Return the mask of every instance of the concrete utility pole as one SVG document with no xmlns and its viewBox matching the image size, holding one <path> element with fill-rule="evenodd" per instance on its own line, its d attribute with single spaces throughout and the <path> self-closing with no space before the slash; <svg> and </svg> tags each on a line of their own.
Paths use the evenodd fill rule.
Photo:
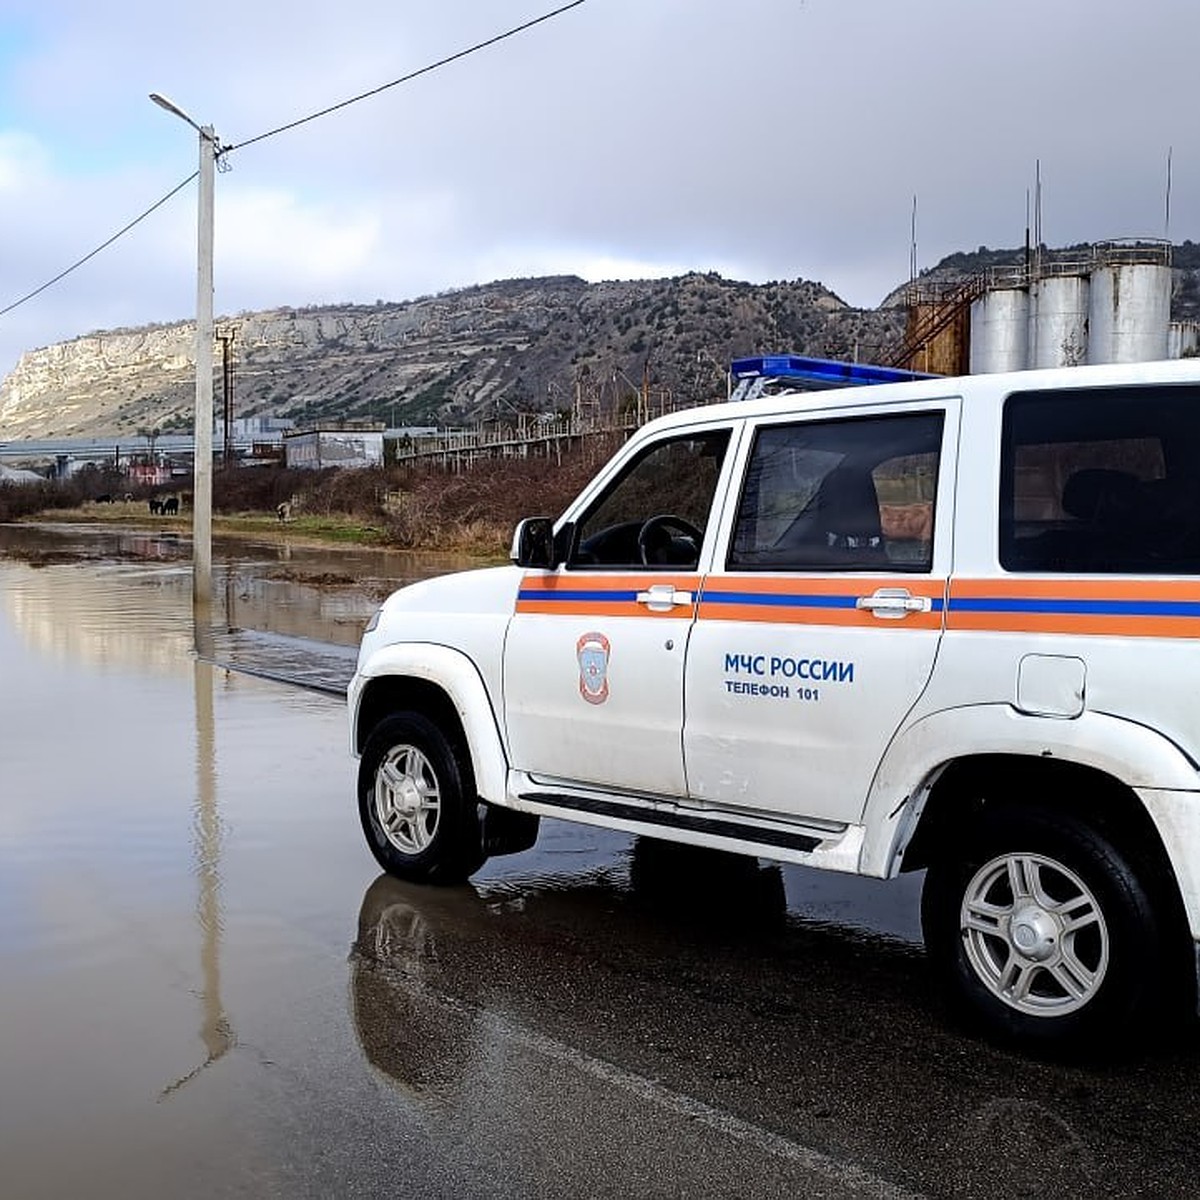
<svg viewBox="0 0 1200 1200">
<path fill-rule="evenodd" d="M 207 615 L 212 600 L 213 342 L 213 267 L 214 173 L 220 148 L 212 126 L 200 126 L 180 108 L 159 94 L 151 93 L 150 100 L 194 128 L 199 136 L 199 182 L 197 252 L 197 304 L 195 358 L 196 363 L 194 437 L 193 522 L 193 605 L 195 613 Z"/>
</svg>

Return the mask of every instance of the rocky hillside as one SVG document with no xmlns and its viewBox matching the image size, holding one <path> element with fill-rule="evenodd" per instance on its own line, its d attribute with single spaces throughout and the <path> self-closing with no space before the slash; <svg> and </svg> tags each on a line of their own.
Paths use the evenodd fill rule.
<svg viewBox="0 0 1200 1200">
<path fill-rule="evenodd" d="M 394 424 L 464 424 L 517 411 L 569 409 L 576 398 L 602 406 L 617 405 L 647 378 L 651 389 L 686 404 L 724 397 L 726 366 L 732 357 L 769 351 L 872 360 L 902 331 L 901 310 L 853 310 L 820 284 L 800 280 L 754 285 L 726 280 L 715 274 L 692 274 L 673 279 L 589 284 L 575 277 L 509 280 L 406 302 L 269 311 L 217 319 L 217 335 L 232 336 L 235 416 L 288 416 L 302 423 L 365 418 Z M 190 428 L 194 387 L 191 357 L 193 325 L 181 323 L 97 333 L 27 353 L 0 386 L 0 437 L 112 436 Z M 220 408 L 222 343 L 217 342 L 215 391 Z"/>
</svg>

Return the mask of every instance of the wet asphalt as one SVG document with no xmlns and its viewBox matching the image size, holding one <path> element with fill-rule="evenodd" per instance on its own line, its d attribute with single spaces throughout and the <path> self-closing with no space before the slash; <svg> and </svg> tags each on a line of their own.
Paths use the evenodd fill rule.
<svg viewBox="0 0 1200 1200">
<path fill-rule="evenodd" d="M 389 582 L 426 566 L 385 556 L 356 560 L 276 547 L 217 547 L 220 607 L 213 664 L 196 657 L 185 543 L 151 535 L 0 529 L 0 1189 L 6 1197 L 376 1196 L 425 1197 L 691 1196 L 1188 1197 L 1199 1195 L 1200 1042 L 1191 1026 L 1144 1048 L 1115 1044 L 1103 1061 L 1060 1063 L 1027 1060 L 958 1029 L 933 992 L 918 937 L 919 877 L 883 884 L 701 852 L 550 821 L 533 851 L 488 863 L 467 888 L 425 889 L 380 877 L 359 832 L 343 702 L 335 695 L 363 620 Z"/>
</svg>

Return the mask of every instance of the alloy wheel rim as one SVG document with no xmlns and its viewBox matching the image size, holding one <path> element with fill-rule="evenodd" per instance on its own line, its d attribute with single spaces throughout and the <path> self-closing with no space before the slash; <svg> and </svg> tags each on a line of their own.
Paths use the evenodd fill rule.
<svg viewBox="0 0 1200 1200">
<path fill-rule="evenodd" d="M 405 854 L 419 854 L 428 848 L 436 835 L 440 814 L 441 797 L 437 777 L 425 753 L 411 745 L 403 744 L 392 747 L 384 757 L 376 772 L 373 791 L 373 804 L 375 816 L 384 835 L 394 848 Z"/>
<path fill-rule="evenodd" d="M 1074 871 L 1046 856 L 1026 853 L 1005 853 L 982 865 L 967 885 L 959 918 L 966 956 L 976 976 L 994 997 L 1022 1014 L 1039 1017 L 1060 1017 L 1078 1011 L 1093 999 L 1102 986 L 1109 964 L 1110 938 L 1103 912 L 1091 889 Z"/>
</svg>

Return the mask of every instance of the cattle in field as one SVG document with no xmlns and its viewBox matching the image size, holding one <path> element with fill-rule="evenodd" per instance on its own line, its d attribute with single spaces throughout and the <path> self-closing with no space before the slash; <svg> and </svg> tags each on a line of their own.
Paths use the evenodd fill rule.
<svg viewBox="0 0 1200 1200">
<path fill-rule="evenodd" d="M 179 511 L 179 501 L 178 497 L 172 496 L 165 499 L 162 503 L 162 511 L 163 515 L 177 515 Z"/>
<path fill-rule="evenodd" d="M 151 498 L 148 502 L 149 512 L 153 515 L 160 515 L 163 510 L 163 506 L 162 501 L 156 498 Z"/>
</svg>

